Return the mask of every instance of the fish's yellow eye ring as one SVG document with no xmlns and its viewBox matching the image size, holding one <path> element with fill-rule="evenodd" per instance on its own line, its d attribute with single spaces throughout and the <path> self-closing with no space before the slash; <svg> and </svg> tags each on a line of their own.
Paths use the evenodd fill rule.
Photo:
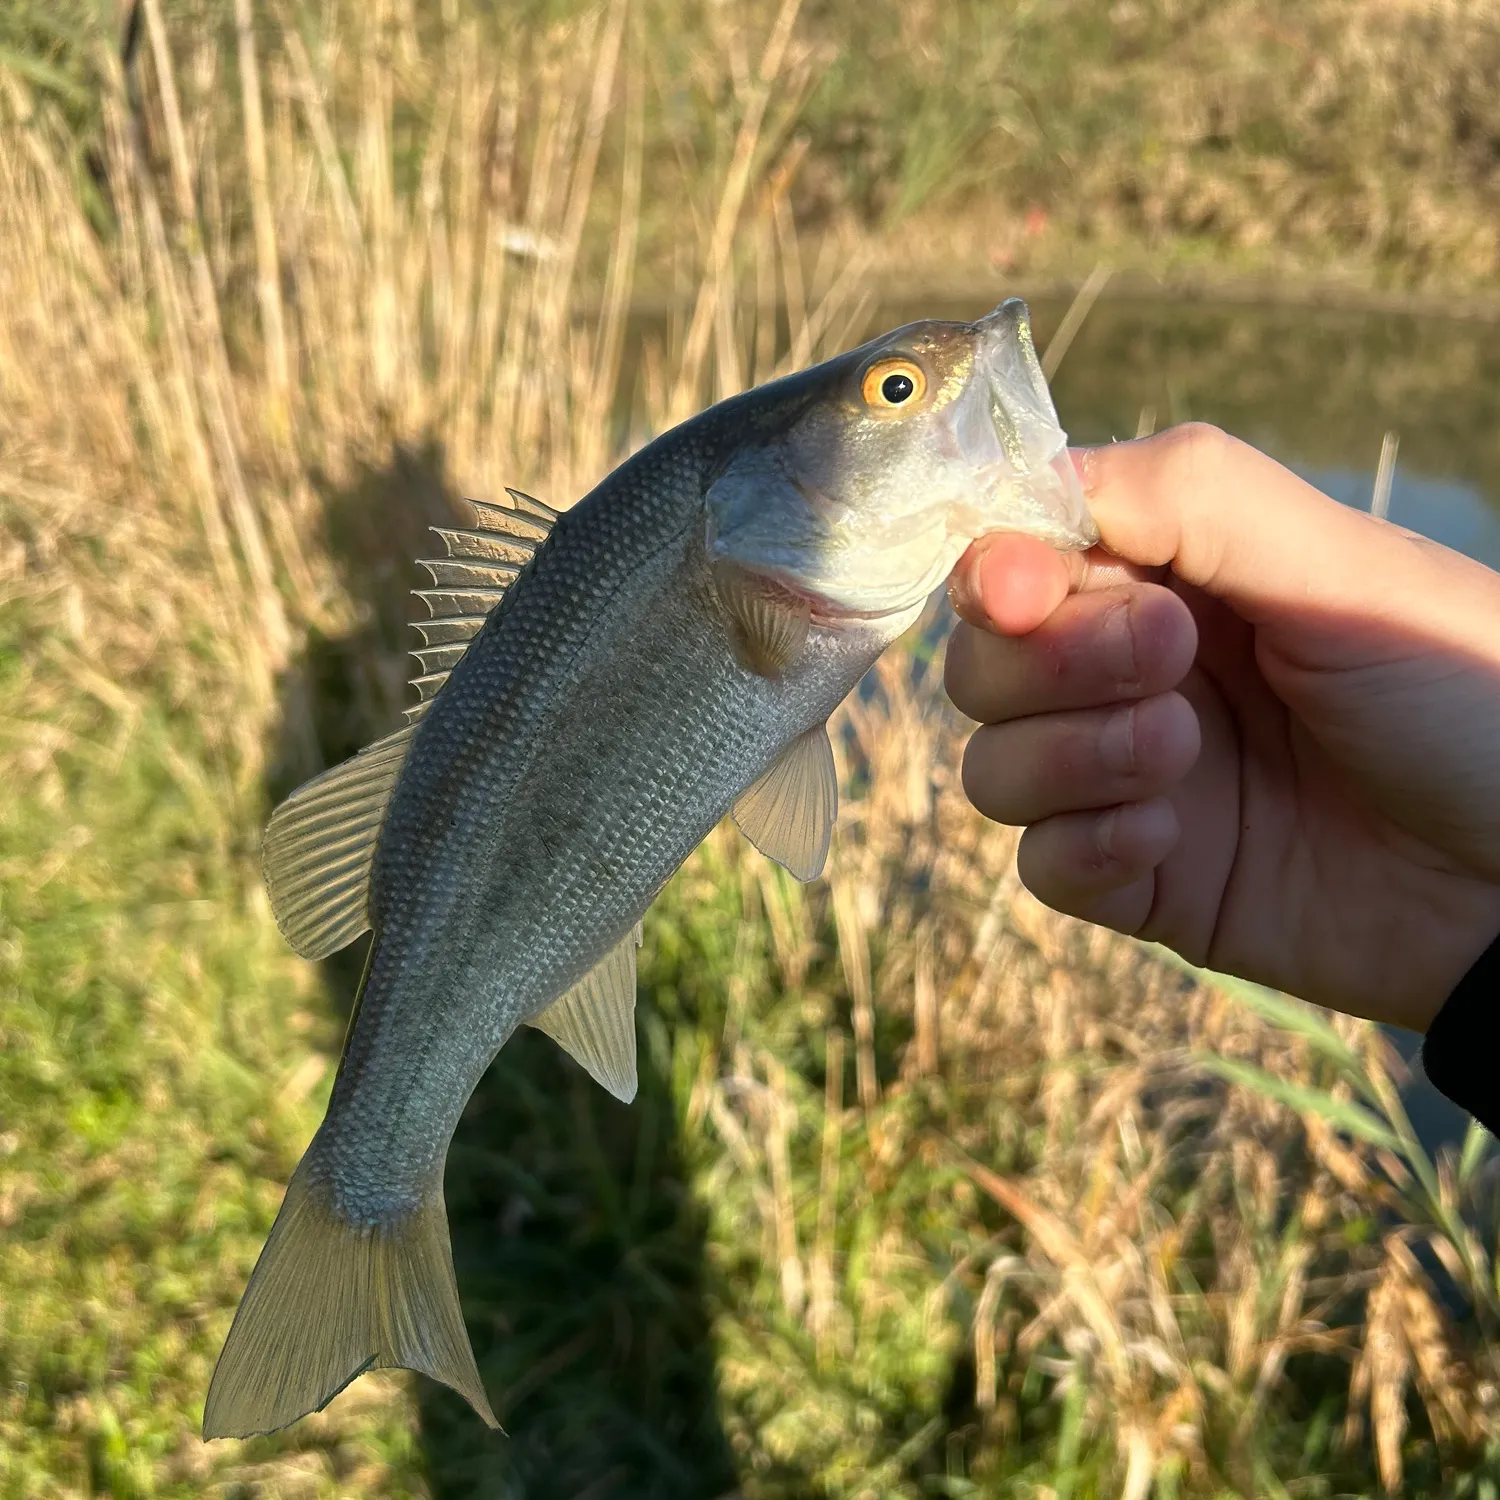
<svg viewBox="0 0 1500 1500">
<path fill-rule="evenodd" d="M 879 360 L 866 371 L 862 381 L 862 394 L 866 405 L 877 411 L 893 413 L 912 408 L 920 404 L 927 390 L 927 376 L 919 365 L 906 357 L 892 357 Z"/>
</svg>

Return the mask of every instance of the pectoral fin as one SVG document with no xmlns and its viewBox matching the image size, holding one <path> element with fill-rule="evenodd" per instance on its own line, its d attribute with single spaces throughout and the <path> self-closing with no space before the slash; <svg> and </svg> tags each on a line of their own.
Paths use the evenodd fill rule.
<svg viewBox="0 0 1500 1500">
<path fill-rule="evenodd" d="M 837 775 L 826 726 L 820 724 L 794 740 L 771 767 L 737 801 L 732 811 L 736 824 L 757 849 L 786 868 L 795 877 L 804 882 L 816 878 L 825 864 L 837 811 Z"/>
<path fill-rule="evenodd" d="M 636 1038 L 634 1016 L 636 993 L 636 951 L 641 941 L 640 923 L 589 974 L 528 1024 L 548 1035 L 584 1067 L 599 1084 L 626 1104 L 634 1099 L 638 1086 Z"/>
<path fill-rule="evenodd" d="M 811 605 L 765 578 L 726 561 L 714 566 L 713 576 L 736 658 L 748 670 L 766 678 L 778 678 L 800 653 L 806 641 L 811 619 Z"/>
</svg>

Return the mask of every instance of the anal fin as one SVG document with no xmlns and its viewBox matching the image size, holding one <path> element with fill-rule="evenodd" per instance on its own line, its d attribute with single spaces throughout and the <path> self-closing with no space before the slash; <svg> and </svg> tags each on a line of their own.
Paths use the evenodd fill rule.
<svg viewBox="0 0 1500 1500">
<path fill-rule="evenodd" d="M 638 1086 L 636 1035 L 634 1017 L 636 994 L 636 954 L 642 935 L 640 923 L 581 980 L 527 1024 L 547 1034 L 568 1053 L 606 1090 L 626 1104 L 634 1099 Z"/>
<path fill-rule="evenodd" d="M 734 821 L 754 846 L 804 883 L 818 876 L 825 865 L 838 806 L 837 775 L 826 725 L 817 725 L 794 740 L 771 767 L 740 796 L 733 809 Z"/>
</svg>

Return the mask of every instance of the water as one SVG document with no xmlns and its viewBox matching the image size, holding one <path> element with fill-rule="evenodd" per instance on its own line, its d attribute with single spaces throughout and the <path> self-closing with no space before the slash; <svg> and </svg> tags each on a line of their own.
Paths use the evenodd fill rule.
<svg viewBox="0 0 1500 1500">
<path fill-rule="evenodd" d="M 1489 325 L 1402 315 L 1144 302 L 1097 304 L 1068 350 L 1052 384 L 1059 414 L 1073 442 L 1094 443 L 1133 436 L 1144 425 L 1158 428 L 1189 419 L 1207 420 L 1251 442 L 1345 504 L 1369 508 L 1384 434 L 1397 433 L 1399 445 L 1388 515 L 1393 521 L 1500 569 L 1500 331 Z M 1428 1148 L 1462 1139 L 1467 1117 L 1418 1076 L 1406 1093 L 1413 1122 Z M 989 309 L 974 305 L 935 308 L 931 304 L 882 309 L 870 331 L 922 317 L 973 318 Z M 1067 305 L 1040 301 L 1031 305 L 1038 346 L 1044 348 Z M 1420 1038 L 1391 1027 L 1389 1033 L 1404 1057 L 1414 1059 Z"/>
</svg>

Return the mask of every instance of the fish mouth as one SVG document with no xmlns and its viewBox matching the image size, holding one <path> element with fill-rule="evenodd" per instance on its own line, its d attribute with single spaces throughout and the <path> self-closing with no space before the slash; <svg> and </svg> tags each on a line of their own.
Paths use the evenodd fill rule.
<svg viewBox="0 0 1500 1500">
<path fill-rule="evenodd" d="M 974 371 L 955 411 L 954 433 L 975 477 L 982 517 L 1004 517 L 1003 523 L 983 525 L 982 530 L 1019 530 L 1036 536 L 1060 550 L 1081 550 L 1097 544 L 1100 535 L 1091 515 L 1034 344 L 1026 303 L 1013 297 L 971 326 L 976 339 Z"/>
</svg>

